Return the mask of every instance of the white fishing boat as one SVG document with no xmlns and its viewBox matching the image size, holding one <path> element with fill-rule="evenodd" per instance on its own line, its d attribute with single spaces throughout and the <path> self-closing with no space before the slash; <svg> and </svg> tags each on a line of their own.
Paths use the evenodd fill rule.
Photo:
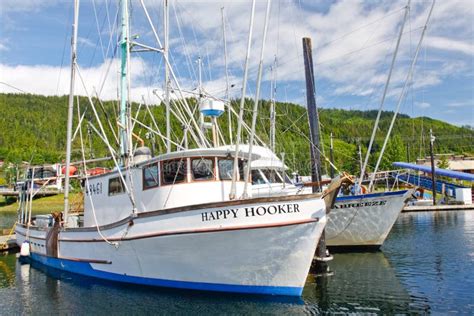
<svg viewBox="0 0 474 316">
<path fill-rule="evenodd" d="M 383 244 L 395 222 L 413 191 L 412 189 L 387 192 L 377 192 L 365 194 L 338 196 L 331 210 L 328 215 L 327 224 L 325 229 L 327 246 L 334 248 L 359 249 L 377 249 Z M 260 154 L 260 159 L 252 161 L 252 187 L 253 195 L 257 197 L 298 195 L 312 193 L 311 187 L 295 184 L 285 174 L 286 167 L 280 159 L 268 149 L 263 147 L 258 147 L 254 152 Z"/>
<path fill-rule="evenodd" d="M 89 177 L 85 158 L 82 167 L 84 194 L 83 213 L 72 214 L 69 202 L 69 173 L 65 172 L 65 205 L 63 213 L 32 217 L 32 194 L 21 204 L 16 233 L 18 243 L 21 247 L 21 256 L 56 269 L 103 279 L 147 285 L 202 290 L 296 296 L 301 295 L 317 244 L 326 224 L 326 205 L 324 199 L 330 204 L 337 191 L 337 182 L 325 193 L 256 198 L 244 191 L 249 182 L 244 171 L 250 160 L 259 160 L 258 153 L 239 151 L 238 144 L 225 149 L 208 146 L 200 134 L 195 140 L 199 148 L 189 149 L 177 146 L 177 150 L 172 152 L 168 136 L 167 153 L 152 158 L 148 148 L 142 146 L 134 150 L 130 105 L 127 98 L 128 62 L 130 43 L 128 27 L 127 1 L 122 0 L 122 26 L 120 46 L 122 54 L 121 74 L 120 153 L 112 149 L 103 132 L 102 139 L 109 149 L 116 169 L 103 174 Z M 76 0 L 72 45 L 71 90 L 69 102 L 68 133 L 65 171 L 70 167 L 73 104 L 74 98 L 74 73 L 76 69 L 76 52 L 78 5 Z M 89 99 L 91 109 L 100 123 L 93 101 Z M 165 63 L 170 67 L 166 54 Z M 147 18 L 149 16 L 142 1 Z"/>
</svg>

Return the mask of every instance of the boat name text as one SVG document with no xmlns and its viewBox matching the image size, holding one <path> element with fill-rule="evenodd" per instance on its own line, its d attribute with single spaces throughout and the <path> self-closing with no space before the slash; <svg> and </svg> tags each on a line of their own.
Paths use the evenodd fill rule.
<svg viewBox="0 0 474 316">
<path fill-rule="evenodd" d="M 226 209 L 208 212 L 201 212 L 202 221 L 210 221 L 224 219 L 229 219 L 241 217 L 252 217 L 257 216 L 272 215 L 285 213 L 300 213 L 299 204 L 281 204 L 277 205 L 262 206 L 252 207 L 246 207 L 242 209 L 238 208 L 234 209 Z"/>
<path fill-rule="evenodd" d="M 379 201 L 371 201 L 365 202 L 353 203 L 335 204 L 334 207 L 336 209 L 348 208 L 355 207 L 365 207 L 378 206 L 382 206 L 386 205 L 387 201 L 385 200 L 381 200 Z"/>
</svg>

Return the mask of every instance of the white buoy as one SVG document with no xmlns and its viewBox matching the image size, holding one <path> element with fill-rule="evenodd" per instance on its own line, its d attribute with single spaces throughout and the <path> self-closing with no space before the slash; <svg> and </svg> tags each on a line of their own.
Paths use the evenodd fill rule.
<svg viewBox="0 0 474 316">
<path fill-rule="evenodd" d="M 30 245 L 28 241 L 24 241 L 21 246 L 20 252 L 20 256 L 24 257 L 28 257 L 30 254 Z"/>
</svg>

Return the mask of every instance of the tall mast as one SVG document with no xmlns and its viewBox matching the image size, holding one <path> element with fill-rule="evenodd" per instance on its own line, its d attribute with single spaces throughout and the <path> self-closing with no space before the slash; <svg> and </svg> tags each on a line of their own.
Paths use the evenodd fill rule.
<svg viewBox="0 0 474 316">
<path fill-rule="evenodd" d="M 166 118 L 166 143 L 167 153 L 171 152 L 171 146 L 170 135 L 171 131 L 170 120 L 170 91 L 169 66 L 168 62 L 165 62 L 165 96 Z M 164 28 L 164 41 L 163 54 L 166 61 L 168 61 L 169 45 L 169 11 L 168 0 L 164 0 L 164 12 L 163 16 Z"/>
<path fill-rule="evenodd" d="M 250 178 L 253 145 L 255 136 L 256 126 L 256 121 L 257 117 L 261 83 L 263 68 L 263 63 L 267 31 L 268 27 L 268 23 L 271 5 L 271 0 L 267 0 L 267 6 L 264 25 L 261 53 L 260 58 L 257 79 L 257 84 L 255 97 L 254 102 L 251 129 L 249 143 L 249 149 L 248 153 L 249 155 L 248 159 L 248 163 L 245 174 L 246 176 L 246 180 Z M 244 188 L 243 197 L 246 198 L 248 197 L 247 191 L 249 182 L 245 180 L 244 184 Z"/>
<path fill-rule="evenodd" d="M 128 89 L 128 83 L 127 79 L 128 75 L 128 63 L 129 41 L 128 30 L 129 32 L 128 23 L 128 0 L 121 0 L 121 38 L 120 42 L 121 54 L 121 73 L 120 98 L 121 96 L 120 105 L 120 152 L 124 163 L 127 153 L 128 142 L 127 129 L 127 111 Z"/>
<path fill-rule="evenodd" d="M 222 24 L 223 37 L 224 51 L 224 60 L 225 70 L 226 82 L 225 99 L 228 103 L 228 122 L 229 138 L 229 142 L 232 146 L 233 143 L 232 136 L 232 122 L 231 103 L 229 99 L 229 78 L 228 73 L 227 52 L 226 33 L 225 22 L 224 7 L 221 8 Z"/>
<path fill-rule="evenodd" d="M 271 88 L 271 97 L 270 118 L 270 148 L 272 152 L 275 152 L 275 143 L 276 119 L 275 106 L 276 84 L 276 72 L 277 60 L 277 56 L 275 55 L 273 67 L 272 65 L 271 70 L 272 75 Z"/>
<path fill-rule="evenodd" d="M 240 102 L 239 116 L 238 120 L 237 131 L 235 146 L 235 152 L 231 190 L 229 197 L 232 201 L 236 196 L 236 184 L 238 173 L 238 160 L 239 144 L 241 140 L 242 125 L 243 119 L 243 115 L 245 103 L 246 89 L 247 83 L 248 69 L 249 59 L 252 41 L 252 37 L 254 20 L 256 0 L 253 0 L 252 3 L 251 15 L 250 19 L 249 32 L 244 70 L 242 90 L 242 94 Z M 244 181 L 248 181 L 248 179 L 243 179 Z M 250 168 L 250 166 L 247 167 Z"/>
<path fill-rule="evenodd" d="M 71 158 L 72 129 L 73 117 L 74 96 L 75 80 L 75 74 L 77 62 L 77 31 L 78 27 L 79 5 L 79 0 L 74 0 L 74 18 L 72 26 L 71 54 L 71 69 L 70 90 L 68 102 L 67 136 L 66 149 L 65 181 L 64 192 L 64 219 L 67 224 L 67 220 L 69 208 L 69 188 L 70 180 L 69 173 Z"/>
<path fill-rule="evenodd" d="M 358 184 L 359 189 L 361 188 L 363 179 L 365 173 L 369 158 L 375 136 L 377 131 L 381 113 L 384 103 L 388 88 L 391 78 L 394 65 L 397 55 L 404 28 L 407 18 L 409 12 L 410 2 L 412 0 L 408 0 L 408 3 L 405 9 L 404 19 L 402 24 L 400 30 L 395 49 L 394 55 L 393 55 L 389 72 L 385 85 L 383 94 L 374 126 L 365 158 L 364 164 L 363 164 Z"/>
<path fill-rule="evenodd" d="M 435 3 L 435 1 L 433 1 L 426 21 L 418 44 L 408 73 L 397 104 L 396 109 L 394 113 L 388 130 L 381 150 L 374 170 L 371 177 L 368 189 L 370 191 L 374 183 L 375 179 L 376 172 L 377 172 L 382 159 L 391 134 L 392 130 L 400 108 L 401 104 L 404 99 L 408 85 L 411 80 L 413 73 L 422 44 L 425 34 Z"/>
</svg>

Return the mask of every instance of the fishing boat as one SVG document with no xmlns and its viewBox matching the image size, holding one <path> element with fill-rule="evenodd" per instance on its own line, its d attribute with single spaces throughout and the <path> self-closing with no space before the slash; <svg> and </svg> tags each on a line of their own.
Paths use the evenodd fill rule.
<svg viewBox="0 0 474 316">
<path fill-rule="evenodd" d="M 65 205 L 63 211 L 39 216 L 32 216 L 32 193 L 20 206 L 19 221 L 15 228 L 18 243 L 21 247 L 21 257 L 60 270 L 102 279 L 146 285 L 198 290 L 278 295 L 300 296 L 320 237 L 326 225 L 326 203 L 332 203 L 340 183 L 335 181 L 325 193 L 266 197 L 252 197 L 252 192 L 244 192 L 249 184 L 246 165 L 261 157 L 257 153 L 240 151 L 237 144 L 228 148 L 210 147 L 201 134 L 195 137 L 196 149 L 179 146 L 172 150 L 168 136 L 167 153 L 156 156 L 141 142 L 137 149 L 133 141 L 134 136 L 130 106 L 127 94 L 129 52 L 132 46 L 129 38 L 127 1 L 121 0 L 121 76 L 119 129 L 120 151 L 114 149 L 103 132 L 102 139 L 110 151 L 115 168 L 107 172 L 91 176 L 84 157 L 81 167 L 83 191 L 83 210 L 77 214 L 72 213 L 69 201 L 69 172 L 65 172 Z M 68 109 L 67 142 L 65 171 L 70 169 L 74 96 L 78 15 L 78 1 L 76 0 L 72 39 L 71 88 Z M 167 69 L 171 67 L 165 49 L 161 49 Z M 89 105 L 98 121 L 100 121 L 90 96 Z M 167 114 L 167 134 L 169 135 L 169 118 Z M 148 18 L 148 14 L 142 0 L 142 5 Z M 222 111 L 210 111 L 211 115 Z"/>
<path fill-rule="evenodd" d="M 360 250 L 364 249 L 375 250 L 382 246 L 403 208 L 412 194 L 413 189 L 384 192 L 374 192 L 365 194 L 347 195 L 337 195 L 334 205 L 328 213 L 327 224 L 325 230 L 327 247 L 349 250 Z M 275 154 L 265 147 L 259 147 L 254 151 L 262 157 L 252 162 L 252 187 L 253 195 L 257 197 L 298 195 L 312 193 L 312 188 L 301 183 L 296 183 L 286 175 L 286 166 Z"/>
</svg>

